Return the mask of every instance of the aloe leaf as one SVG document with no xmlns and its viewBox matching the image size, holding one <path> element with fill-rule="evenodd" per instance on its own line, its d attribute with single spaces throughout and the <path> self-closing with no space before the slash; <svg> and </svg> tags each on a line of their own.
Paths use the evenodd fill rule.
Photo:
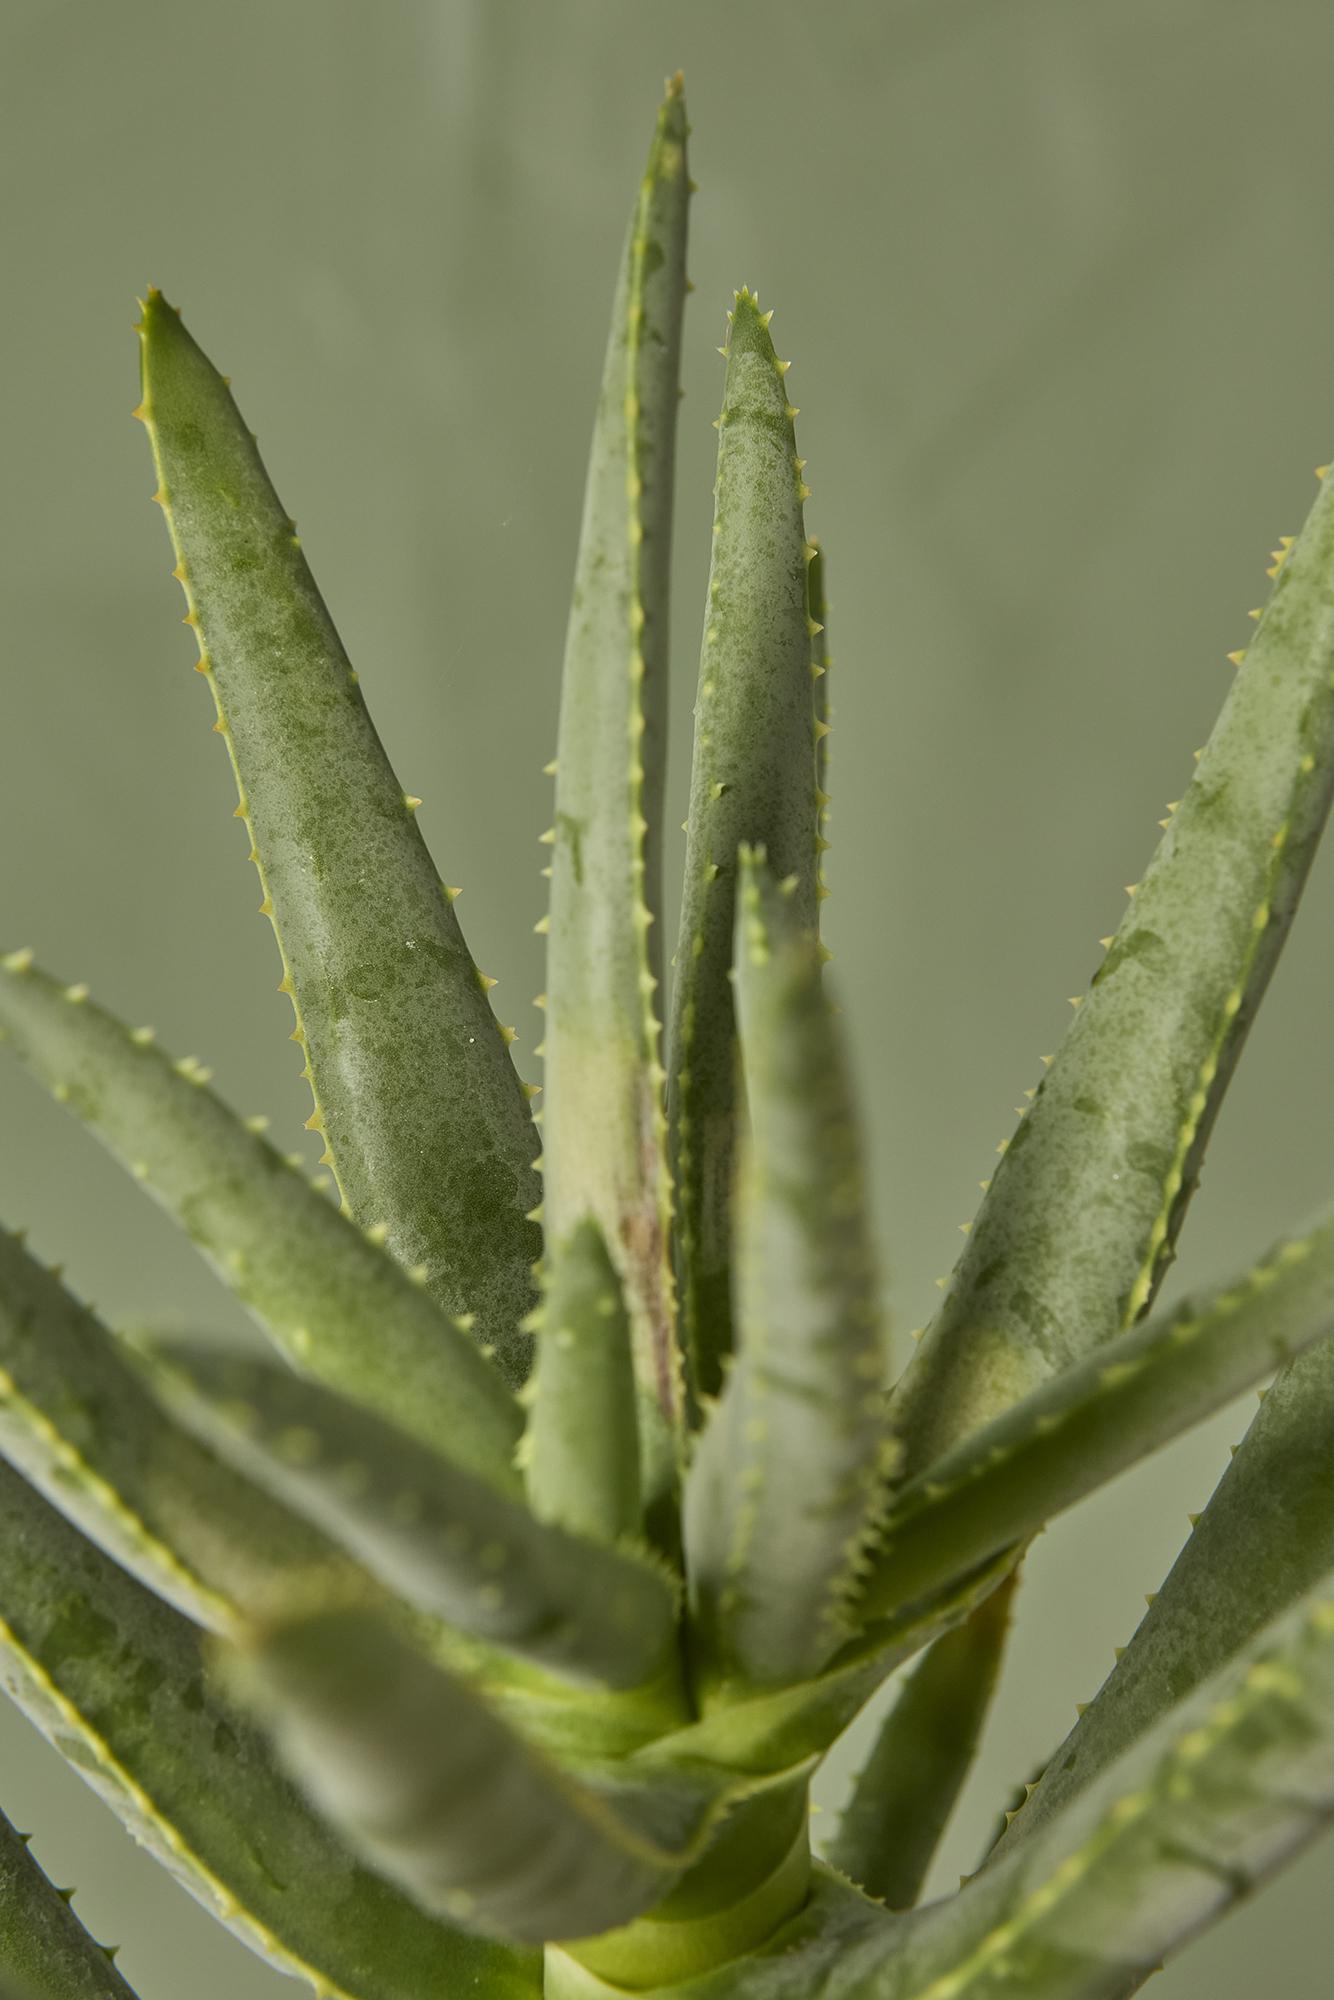
<svg viewBox="0 0 1334 2000">
<path fill-rule="evenodd" d="M 879 1617 L 926 1597 L 997 1552 L 1030 1536 L 1047 1520 L 1225 1403 L 1303 1349 L 1334 1334 L 1334 1223 L 1333 1216 L 1303 1237 L 1285 1240 L 1243 1278 L 1139 1325 L 1027 1397 L 897 1491 L 861 1602 L 864 1616 Z"/>
<path fill-rule="evenodd" d="M 1026 1841 L 1058 1815 L 1117 1757 L 1142 1738 L 1165 1710 L 1227 1664 L 1265 1622 L 1281 1615 L 1334 1574 L 1334 1342 L 1326 1341 L 1295 1360 L 1266 1392 L 1258 1413 L 1134 1637 L 1010 1824 L 998 1853 Z"/>
<path fill-rule="evenodd" d="M 784 376 L 756 297 L 742 289 L 729 318 L 728 361 L 719 433 L 713 546 L 697 702 L 684 891 L 672 1007 L 668 1101 L 677 1207 L 678 1284 L 682 1331 L 697 1397 L 717 1395 L 732 1342 L 730 1288 L 732 1166 L 736 1118 L 736 1023 L 730 982 L 739 845 L 764 845 L 776 877 L 796 876 L 793 909 L 801 925 L 814 932 L 817 918 L 815 725 L 806 570 L 812 551 L 803 521 L 804 485 Z"/>
<path fill-rule="evenodd" d="M 1016 1852 L 984 1868 L 960 1894 L 905 1917 L 889 1917 L 820 1876 L 808 1910 L 775 1934 L 763 1953 L 693 1981 L 647 1991 L 646 2000 L 826 2000 L 1122 2000 L 1138 1988 L 1166 1955 L 1216 1918 L 1325 1827 L 1334 1811 L 1334 1602 L 1319 1593 L 1258 1632 L 1235 1662 L 1165 1716 L 1134 1751 L 1114 1761 L 1069 1809 Z M 549 2000 L 603 2000 L 596 1984 L 548 1984 Z"/>
<path fill-rule="evenodd" d="M 656 1496 L 676 1485 L 681 1386 L 668 1255 L 669 1218 L 660 1033 L 653 995 L 660 984 L 661 830 L 668 678 L 668 623 L 674 466 L 688 197 L 685 108 L 679 76 L 670 81 L 630 223 L 616 291 L 593 438 L 562 684 L 551 866 L 543 1116 L 544 1219 L 550 1239 L 563 1240 L 586 1215 L 597 1219 L 622 1279 L 632 1312 L 647 1488 Z"/>
<path fill-rule="evenodd" d="M 935 1641 L 896 1696 L 846 1805 L 827 1857 L 834 1867 L 892 1910 L 907 1910 L 915 1904 L 972 1763 L 993 1696 L 1009 1624 L 1013 1575 L 963 1622 Z"/>
<path fill-rule="evenodd" d="M 791 1770 L 807 1758 L 825 1753 L 888 1675 L 970 1614 L 999 1586 L 1014 1567 L 1008 1552 L 929 1605 L 908 1607 L 845 1647 L 820 1674 L 789 1687 L 725 1689 L 725 1700 L 706 1687 L 707 1706 L 701 1716 L 635 1751 L 635 1762 L 643 1766 L 715 1766 L 734 1774 L 768 1775 Z"/>
<path fill-rule="evenodd" d="M 521 1452 L 530 1506 L 540 1519 L 600 1541 L 612 1542 L 642 1533 L 640 1454 L 630 1327 L 621 1285 L 597 1223 L 588 1217 L 549 1255 L 543 1321 L 534 1374 L 523 1392 L 531 1413 Z"/>
<path fill-rule="evenodd" d="M 795 882 L 774 883 L 759 852 L 741 850 L 735 976 L 751 1130 L 737 1184 L 735 1272 L 739 1344 L 726 1387 L 701 1436 L 687 1484 L 685 1526 L 693 1609 L 717 1670 L 755 1682 L 795 1680 L 818 1671 L 856 1627 L 850 1607 L 883 1499 L 888 1467 L 882 1384 L 887 1362 L 851 1083 L 834 1018 L 822 986 L 817 942 L 804 923 Z"/>
<path fill-rule="evenodd" d="M 1334 610 L 1327 587 L 1334 560 L 1334 482 L 1326 482 L 1296 543 L 1278 555 L 1274 588 L 1206 748 L 1099 968 L 994 1175 L 945 1300 L 896 1398 L 895 1420 L 908 1448 L 905 1472 L 918 1470 L 1035 1386 L 1129 1326 L 1148 1306 L 1171 1258 L 1215 1115 L 1291 922 L 1328 811 L 1334 779 Z"/>
<path fill-rule="evenodd" d="M 13 1237 L 0 1231 L 0 1451 L 48 1500 L 118 1561 L 196 1621 L 225 1632 L 241 1617 L 346 1582 L 349 1566 L 336 1546 L 168 1419 L 119 1351 L 115 1336 Z"/>
<path fill-rule="evenodd" d="M 524 1741 L 483 1699 L 400 1639 L 387 1623 L 356 1609 L 322 1614 L 258 1635 L 237 1664 L 238 1682 L 266 1716 L 281 1755 L 329 1819 L 372 1866 L 404 1887 L 422 1907 L 476 1931 L 523 1943 L 584 1936 L 622 1924 L 662 1897 L 701 1848 L 714 1808 L 708 1790 L 577 1777 Z"/>
<path fill-rule="evenodd" d="M 71 1907 L 70 1894 L 54 1887 L 29 1851 L 27 1836 L 20 1835 L 0 1813 L 0 1995 L 17 2000 L 136 2000 L 132 1990 L 114 1967 L 115 1947 L 102 1946 L 88 1933 Z"/>
<path fill-rule="evenodd" d="M 9 1693 L 150 1851 L 214 1914 L 271 1964 L 307 1979 L 334 2000 L 418 2000 L 426 1991 L 480 1991 L 493 2000 L 535 2000 L 541 1983 L 535 1960 L 461 1934 L 424 1914 L 414 1903 L 356 1862 L 280 1775 L 262 1739 L 202 1667 L 198 1630 L 93 1547 L 13 1471 L 0 1464 L 0 1679 Z"/>
<path fill-rule="evenodd" d="M 415 806 L 390 766 L 297 537 L 226 384 L 158 291 L 150 289 L 141 324 L 143 405 L 180 582 L 234 769 L 263 893 L 262 911 L 272 917 L 315 1102 L 313 1117 L 347 1208 L 363 1226 L 385 1228 L 391 1252 L 407 1267 L 424 1266 L 430 1295 L 449 1313 L 469 1315 L 513 1382 L 526 1372 L 529 1342 L 518 1326 L 533 1304 L 532 1268 L 541 1237 L 530 1215 L 540 1201 L 530 1107 L 478 972 L 414 818 Z"/>
<path fill-rule="evenodd" d="M 141 1030 L 133 1032 L 88 999 L 84 986 L 61 987 L 20 951 L 0 962 L 0 1026 L 26 1065 L 116 1154 L 182 1226 L 231 1288 L 296 1366 L 380 1411 L 427 1441 L 447 1439 L 453 1456 L 506 1486 L 517 1483 L 511 1462 L 522 1420 L 518 1406 L 497 1370 L 385 1249 L 334 1208 L 252 1127 L 236 1117 L 208 1087 L 208 1072 L 189 1061 L 173 1064 Z"/>
<path fill-rule="evenodd" d="M 409 1601 L 474 1637 L 494 1642 L 557 1672 L 632 1688 L 663 1675 L 674 1643 L 675 1592 L 663 1569 L 652 1559 L 576 1536 L 536 1519 L 522 1500 L 510 1498 L 355 1404 L 264 1362 L 175 1345 L 146 1358 L 152 1378 L 177 1413 L 280 1501 L 302 1513 Z"/>
</svg>

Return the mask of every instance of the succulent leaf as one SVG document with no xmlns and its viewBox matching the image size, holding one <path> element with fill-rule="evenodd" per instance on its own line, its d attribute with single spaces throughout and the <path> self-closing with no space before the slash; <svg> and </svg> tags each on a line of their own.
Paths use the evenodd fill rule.
<svg viewBox="0 0 1334 2000">
<path fill-rule="evenodd" d="M 396 1428 L 333 1392 L 265 1362 L 175 1345 L 149 1363 L 155 1383 L 179 1415 L 281 1502 L 303 1514 L 410 1602 L 474 1637 L 498 1644 L 557 1672 L 625 1688 L 662 1677 L 675 1635 L 675 1592 L 663 1569 L 647 1558 L 575 1535 L 536 1519 L 522 1500 L 510 1498 Z"/>
<path fill-rule="evenodd" d="M 823 990 L 817 940 L 806 925 L 794 882 L 775 883 L 761 853 L 742 848 L 736 926 L 736 983 L 751 1132 L 742 1149 L 736 1201 L 735 1283 L 738 1345 L 727 1384 L 700 1437 L 687 1483 L 685 1525 L 693 1611 L 721 1677 L 768 1683 L 817 1673 L 856 1627 L 849 1608 L 880 1509 L 888 1471 L 882 1386 L 887 1357 L 865 1198 L 853 1091 L 831 1008 Z"/>
<path fill-rule="evenodd" d="M 633 1323 L 647 1489 L 654 1498 L 677 1486 L 682 1393 L 668 1253 L 670 1214 L 659 1024 L 653 995 L 661 984 L 661 820 L 666 741 L 671 530 L 688 197 L 685 108 L 679 76 L 670 80 L 623 250 L 593 438 L 563 675 L 551 857 L 543 1114 L 544 1221 L 550 1240 L 562 1240 L 589 1214 L 599 1223 L 624 1285 Z"/>
<path fill-rule="evenodd" d="M 764 845 L 776 878 L 796 877 L 793 909 L 802 927 L 816 931 L 816 740 L 806 570 L 812 547 L 806 539 L 802 504 L 807 496 L 785 382 L 758 299 L 742 289 L 729 318 L 726 379 L 720 419 L 713 545 L 699 680 L 683 900 L 672 1005 L 668 1100 L 676 1197 L 679 1310 L 694 1392 L 700 1398 L 719 1393 L 724 1357 L 731 1351 L 731 1198 L 737 1117 L 735 1012 L 730 980 L 740 844 Z"/>
<path fill-rule="evenodd" d="M 1299 538 L 1278 565 L 1277 580 L 1207 746 L 1103 960 L 992 1179 L 944 1302 L 895 1398 L 895 1421 L 908 1449 L 905 1472 L 915 1472 L 1035 1386 L 1129 1326 L 1147 1309 L 1170 1260 L 1220 1103 L 1291 922 L 1334 791 L 1334 611 L 1326 586 L 1334 561 L 1334 489 L 1326 481 Z"/>
<path fill-rule="evenodd" d="M 81 1924 L 68 1895 L 53 1886 L 29 1850 L 28 1843 L 0 1813 L 0 1995 L 5 2000 L 136 2000 L 132 1990 L 114 1966 L 114 1949 L 99 1944 Z"/>
<path fill-rule="evenodd" d="M 458 1459 L 511 1489 L 518 1481 L 511 1463 L 522 1415 L 498 1371 L 387 1252 L 312 1188 L 306 1177 L 216 1097 L 200 1067 L 175 1063 L 90 1000 L 83 986 L 62 987 L 19 952 L 0 962 L 0 1026 L 23 1061 L 105 1144 L 176 1218 L 222 1277 L 296 1366 L 385 1414 L 428 1442 L 445 1438 Z"/>
<path fill-rule="evenodd" d="M 1227 1402 L 1297 1353 L 1334 1333 L 1334 1216 L 1304 1236 L 1286 1239 L 1242 1278 L 1148 1320 L 1038 1389 L 898 1490 L 887 1518 L 861 1605 L 865 1616 L 877 1618 L 927 1597 L 1010 1544 L 1019 1544 L 1059 1512 Z"/>
<path fill-rule="evenodd" d="M 526 1944 L 608 1930 L 660 1899 L 697 1853 L 710 1823 L 713 1802 L 707 1790 L 591 1779 L 560 1768 L 519 1736 L 482 1698 L 404 1642 L 386 1622 L 358 1610 L 325 1613 L 259 1635 L 238 1664 L 240 1682 L 268 1716 L 280 1753 L 326 1815 L 373 1867 L 402 1885 L 422 1907 L 475 1931 Z"/>
<path fill-rule="evenodd" d="M 1334 1574 L 1334 1465 L 1329 1446 L 1334 1430 L 1334 1343 L 1326 1340 L 1292 1362 L 1265 1393 L 1260 1409 L 1150 1608 L 1104 1685 L 1088 1705 L 1005 1833 L 999 1852 L 1026 1841 L 1059 1813 L 1118 1756 L 1141 1739 L 1168 1707 L 1225 1667 L 1265 1622 L 1277 1618 Z"/>
<path fill-rule="evenodd" d="M 607 1543 L 642 1533 L 640 1451 L 630 1325 L 621 1285 L 597 1223 L 590 1217 L 554 1246 L 547 1260 L 547 1279 L 535 1371 L 524 1392 L 531 1412 L 521 1451 L 530 1505 L 539 1519 Z"/>
<path fill-rule="evenodd" d="M 908 1910 L 917 1902 L 935 1853 L 973 1761 L 992 1700 L 1008 1629 L 1015 1578 L 1011 1576 L 964 1621 L 935 1641 L 896 1695 L 842 1814 L 827 1856 L 835 1868 L 892 1910 Z"/>
<path fill-rule="evenodd" d="M 263 1741 L 202 1667 L 198 1630 L 88 1543 L 12 1470 L 0 1464 L 0 1676 L 7 1691 L 133 1832 L 198 1900 L 262 1956 L 286 1972 L 303 1976 L 333 2000 L 419 2000 L 423 1992 L 481 1990 L 492 2000 L 534 2000 L 541 1987 L 535 1961 L 436 1922 L 352 1858 L 277 1771 Z"/>
<path fill-rule="evenodd" d="M 447 1313 L 473 1315 L 478 1339 L 493 1348 L 511 1382 L 527 1372 L 528 1343 L 518 1326 L 533 1304 L 532 1268 L 541 1240 L 530 1214 L 540 1201 L 530 1107 L 487 993 L 414 817 L 414 806 L 389 764 L 332 621 L 229 388 L 159 293 L 150 289 L 140 328 L 145 416 L 179 576 L 231 758 L 268 915 L 272 918 L 315 1100 L 314 1116 L 346 1206 L 363 1227 L 384 1227 L 391 1251 L 408 1267 L 425 1266 L 428 1290 Z"/>
<path fill-rule="evenodd" d="M 239 1617 L 337 1585 L 350 1567 L 335 1546 L 168 1418 L 119 1350 L 115 1336 L 24 1248 L 19 1238 L 0 1232 L 0 1452 L 56 1507 L 119 1562 L 197 1622 L 225 1632 Z"/>
</svg>

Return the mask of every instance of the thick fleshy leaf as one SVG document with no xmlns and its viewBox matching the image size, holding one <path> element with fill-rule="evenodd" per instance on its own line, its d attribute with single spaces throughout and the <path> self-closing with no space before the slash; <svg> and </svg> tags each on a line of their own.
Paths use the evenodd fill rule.
<svg viewBox="0 0 1334 2000">
<path fill-rule="evenodd" d="M 726 1700 L 712 1699 L 700 1718 L 635 1752 L 635 1761 L 642 1765 L 716 1766 L 728 1772 L 769 1775 L 790 1771 L 809 1757 L 825 1753 L 888 1675 L 966 1617 L 1007 1577 L 1014 1561 L 1008 1553 L 926 1607 L 913 1606 L 874 1627 L 861 1638 L 845 1647 L 822 1673 L 808 1680 L 777 1689 L 732 1688 Z"/>
<path fill-rule="evenodd" d="M 486 1993 L 488 2000 L 534 2000 L 541 1983 L 535 1960 L 462 1934 L 437 1921 L 353 1859 L 280 1774 L 261 1738 L 202 1667 L 198 1630 L 89 1544 L 13 1471 L 0 1464 L 0 1679 L 8 1692 L 149 1850 L 214 1914 L 281 1970 L 304 1976 L 334 2000 L 417 2000 L 433 1990 Z"/>
<path fill-rule="evenodd" d="M 627 1688 L 662 1679 L 673 1662 L 676 1593 L 663 1568 L 647 1556 L 593 1542 L 537 1520 L 522 1500 L 510 1498 L 355 1404 L 265 1362 L 175 1346 L 145 1364 L 176 1412 L 278 1499 L 302 1513 L 408 1601 L 477 1638 L 498 1644 L 555 1671 Z"/>
<path fill-rule="evenodd" d="M 528 1340 L 518 1327 L 534 1301 L 531 1268 L 541 1249 L 531 1215 L 540 1198 L 530 1107 L 478 972 L 414 818 L 415 806 L 390 766 L 291 521 L 279 501 L 227 385 L 159 293 L 150 289 L 141 324 L 143 401 L 163 506 L 192 625 L 234 769 L 267 914 L 273 921 L 315 1101 L 314 1118 L 347 1207 L 362 1226 L 385 1228 L 390 1249 L 407 1267 L 424 1266 L 429 1292 L 448 1313 L 470 1315 L 513 1382 L 526 1372 Z"/>
<path fill-rule="evenodd" d="M 666 747 L 671 530 L 688 197 L 685 109 L 680 76 L 670 80 L 623 250 L 594 430 L 563 675 L 551 865 L 543 1114 L 544 1219 L 549 1240 L 563 1241 L 587 1215 L 597 1219 L 624 1285 L 633 1323 L 647 1490 L 656 1498 L 677 1485 L 682 1392 L 668 1257 L 669 1204 L 659 1025 L 653 995 L 661 979 L 662 792 Z"/>
<path fill-rule="evenodd" d="M 479 1932 L 528 1943 L 597 1933 L 627 1921 L 663 1896 L 701 1850 L 715 1811 L 711 1790 L 663 1778 L 655 1785 L 612 1776 L 589 1778 L 561 1768 L 517 1735 L 480 1696 L 442 1671 L 375 1616 L 350 1609 L 314 1617 L 258 1636 L 237 1665 L 238 1682 L 265 1713 L 281 1754 L 333 1825 L 380 1872 L 401 1884 L 422 1907 Z"/>
<path fill-rule="evenodd" d="M 1334 1342 L 1325 1341 L 1292 1363 L 1265 1394 L 1258 1413 L 1134 1637 L 1011 1823 L 998 1851 L 1005 1852 L 1036 1834 L 1146 1732 L 1171 1705 L 1222 1668 L 1259 1630 L 1334 1574 Z"/>
<path fill-rule="evenodd" d="M 684 891 L 672 1006 L 668 1093 L 676 1197 L 679 1306 L 694 1390 L 698 1397 L 717 1395 L 731 1340 L 731 1197 L 736 1129 L 736 1025 L 731 983 L 738 851 L 742 842 L 765 846 L 776 877 L 796 876 L 793 909 L 802 927 L 816 930 L 816 752 L 806 565 L 814 550 L 805 537 L 803 461 L 798 458 L 784 375 L 756 297 L 743 289 L 729 318 L 728 361 L 719 433 L 713 545 L 698 690 Z"/>
<path fill-rule="evenodd" d="M 20 1239 L 0 1231 L 0 1452 L 64 1514 L 141 1580 L 198 1622 L 224 1632 L 240 1618 L 349 1587 L 351 1566 L 334 1544 L 170 1420 L 121 1353 L 114 1334 L 27 1253 Z"/>
<path fill-rule="evenodd" d="M 1148 1320 L 1032 1394 L 898 1490 L 861 1603 L 864 1616 L 883 1617 L 902 1605 L 925 1599 L 1000 1550 L 1029 1538 L 1043 1523 L 1214 1410 L 1305 1348 L 1334 1334 L 1334 1222 L 1332 1217 L 1305 1236 L 1285 1240 L 1251 1271 L 1224 1287 Z"/>
<path fill-rule="evenodd" d="M 453 1456 L 506 1486 L 517 1484 L 511 1457 L 522 1426 L 521 1411 L 497 1370 L 385 1249 L 334 1208 L 252 1125 L 238 1119 L 208 1086 L 208 1072 L 191 1061 L 172 1063 L 143 1031 L 132 1031 L 91 1001 L 84 986 L 59 986 L 21 951 L 0 962 L 0 1028 L 29 1068 L 104 1142 L 178 1221 L 225 1281 L 296 1366 L 385 1414 L 428 1442 L 446 1439 Z"/>
<path fill-rule="evenodd" d="M 827 1858 L 870 1895 L 897 1911 L 914 1906 L 972 1763 L 993 1696 L 1009 1623 L 1013 1575 L 966 1620 L 935 1642 L 897 1694 L 844 1810 Z"/>
<path fill-rule="evenodd" d="M 647 1990 L 643 2000 L 891 2000 L 1126 2000 L 1162 1960 L 1323 1830 L 1334 1813 L 1334 1601 L 1313 1597 L 1258 1633 L 1234 1663 L 1165 1717 L 1134 1751 L 1118 1760 L 1063 1814 L 1010 1856 L 986 1867 L 961 1893 L 908 1916 L 891 1917 L 820 1875 L 812 1903 L 756 1956 L 690 1982 Z M 612 1991 L 557 1961 L 558 1978 L 548 1978 L 547 2000 L 607 2000 Z"/>
<path fill-rule="evenodd" d="M 802 918 L 793 879 L 777 885 L 759 853 L 742 849 L 737 918 L 736 981 L 750 1127 L 737 1187 L 735 1272 L 738 1345 L 726 1387 L 698 1442 L 687 1485 L 685 1522 L 692 1609 L 717 1673 L 755 1682 L 794 1680 L 816 1673 L 856 1628 L 850 1607 L 884 1495 L 889 1466 L 882 1387 L 887 1361 L 851 1082 L 832 1010 L 822 988 L 817 942 Z"/>
<path fill-rule="evenodd" d="M 589 1217 L 549 1253 L 541 1335 L 534 1374 L 523 1393 L 531 1412 L 521 1452 L 530 1504 L 539 1518 L 599 1540 L 616 1541 L 642 1532 L 640 1453 L 630 1326 L 620 1283 L 597 1223 Z"/>
<path fill-rule="evenodd" d="M 1334 614 L 1327 583 L 1334 565 L 1334 482 L 1325 483 L 1300 537 L 1276 551 L 1274 588 L 1214 730 L 1179 804 L 1169 809 L 1166 833 L 1053 1060 L 994 1175 L 943 1304 L 895 1398 L 895 1420 L 907 1447 L 906 1473 L 918 1471 L 1041 1382 L 1124 1330 L 1147 1308 L 1171 1257 L 1215 1116 L 1291 922 L 1334 790 Z"/>
<path fill-rule="evenodd" d="M 132 1990 L 114 1967 L 114 1948 L 101 1945 L 86 1931 L 72 1908 L 69 1895 L 52 1885 L 29 1849 L 27 1836 L 20 1835 L 0 1813 L 0 1995 L 5 2000 L 136 2000 Z"/>
</svg>

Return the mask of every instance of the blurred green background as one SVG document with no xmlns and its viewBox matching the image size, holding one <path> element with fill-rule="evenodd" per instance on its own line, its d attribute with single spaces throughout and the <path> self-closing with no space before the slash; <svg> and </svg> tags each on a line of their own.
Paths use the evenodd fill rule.
<svg viewBox="0 0 1334 2000">
<path fill-rule="evenodd" d="M 774 306 L 830 568 L 836 665 L 830 942 L 864 1087 L 899 1355 L 929 1311 L 998 1144 L 1090 974 L 1220 703 L 1275 534 L 1297 528 L 1334 444 L 1334 9 L 1307 0 L 895 0 L 878 5 L 608 0 L 234 0 L 223 10 L 150 0 L 4 0 L 0 21 L 2 462 L 4 935 L 215 1068 L 241 1110 L 268 1109 L 298 1143 L 308 1106 L 272 943 L 170 568 L 137 401 L 133 294 L 158 283 L 234 383 L 352 652 L 383 735 L 422 818 L 521 1053 L 538 1039 L 540 849 L 585 448 L 618 244 L 664 73 L 686 68 L 697 198 L 681 450 L 673 823 L 683 813 L 725 306 L 743 281 Z M 936 1885 L 972 1865 L 997 1809 L 1101 1680 L 1249 1417 L 1240 1408 L 1065 1521 L 1034 1552 L 994 1731 Z M 1223 1118 L 1178 1270 L 1202 1281 L 1238 1264 L 1334 1189 L 1334 862 L 1324 859 Z M 193 1908 L 15 1714 L 0 1714 L 0 1794 L 147 2000 L 260 2000 L 294 1991 Z M 158 1215 L 27 1083 L 0 1070 L 0 1208 L 110 1313 L 226 1329 L 234 1310 Z M 1153 1990 L 1165 2000 L 1321 1992 L 1331 1943 L 1324 1849 L 1169 1969 Z"/>
</svg>

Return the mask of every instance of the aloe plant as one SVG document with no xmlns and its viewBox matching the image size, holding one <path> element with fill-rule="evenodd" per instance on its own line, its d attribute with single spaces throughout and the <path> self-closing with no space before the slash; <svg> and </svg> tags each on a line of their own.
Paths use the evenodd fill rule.
<svg viewBox="0 0 1334 2000">
<path fill-rule="evenodd" d="M 311 573 L 227 385 L 157 290 L 141 305 L 142 404 L 176 568 L 276 937 L 330 1180 L 231 1112 L 198 1062 L 177 1061 L 17 949 L 0 965 L 0 1029 L 19 1058 L 167 1208 L 280 1350 L 272 1359 L 108 1327 L 12 1234 L 0 1235 L 0 1639 L 7 1691 L 181 1883 L 260 1955 L 332 2000 L 599 2000 L 627 1992 L 703 2000 L 1106 2000 L 1135 1991 L 1159 1962 L 1320 1830 L 1334 1808 L 1334 1211 L 1170 1312 L 1153 1310 L 1227 1082 L 1291 921 L 1334 787 L 1334 501 L 1322 486 L 1303 532 L 1274 551 L 1270 595 L 1198 768 L 992 1178 L 937 1318 L 892 1386 L 856 1099 L 819 938 L 829 716 L 823 555 L 808 535 L 795 409 L 757 297 L 738 290 L 729 313 L 680 935 L 669 975 L 661 933 L 668 592 L 688 196 L 684 98 L 669 82 L 623 248 L 594 432 L 565 662 L 550 850 L 544 1109 L 514 1070 L 509 1044 Z M 1109 1681 L 959 1893 L 924 1905 L 921 1890 L 988 1715 L 1025 1548 L 1045 1521 L 1275 1370 L 1279 1379 Z M 0 1817 L 0 1992 L 17 2000 L 133 2000 L 130 1986 Z M 912 1661 L 826 1852 L 811 1851 L 810 1778 L 881 1683 Z"/>
</svg>

